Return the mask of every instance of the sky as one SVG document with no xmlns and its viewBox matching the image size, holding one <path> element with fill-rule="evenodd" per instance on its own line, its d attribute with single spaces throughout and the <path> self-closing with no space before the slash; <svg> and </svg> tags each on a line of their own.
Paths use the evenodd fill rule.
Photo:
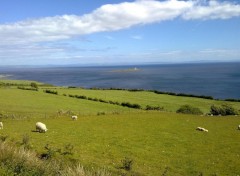
<svg viewBox="0 0 240 176">
<path fill-rule="evenodd" d="M 6 1 L 0 1 L 0 65 L 110 65 L 152 63 L 225 62 L 240 61 L 240 1 L 206 0 L 134 0 L 93 0 L 89 1 L 77 0 L 8 0 Z"/>
</svg>

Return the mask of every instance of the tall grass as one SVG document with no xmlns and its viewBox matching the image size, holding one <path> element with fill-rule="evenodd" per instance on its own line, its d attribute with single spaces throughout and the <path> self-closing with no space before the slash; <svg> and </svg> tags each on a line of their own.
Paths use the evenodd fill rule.
<svg viewBox="0 0 240 176">
<path fill-rule="evenodd" d="M 106 176 L 110 175 L 109 173 L 104 170 L 100 170 L 94 171 L 85 170 L 79 163 L 67 163 L 66 164 L 64 160 L 52 160 L 48 161 L 44 160 L 40 160 L 37 155 L 38 154 L 33 151 L 27 150 L 25 148 L 21 147 L 19 148 L 12 144 L 8 142 L 8 143 L 4 142 L 0 142 L 0 163 L 1 161 L 0 170 L 0 174 L 3 175 L 21 175 L 48 176 L 54 175 L 63 176 L 96 176 L 94 175 L 101 176 Z"/>
</svg>

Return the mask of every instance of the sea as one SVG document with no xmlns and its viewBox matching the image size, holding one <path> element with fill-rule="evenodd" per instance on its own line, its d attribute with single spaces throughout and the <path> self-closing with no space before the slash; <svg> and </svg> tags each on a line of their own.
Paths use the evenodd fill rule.
<svg viewBox="0 0 240 176">
<path fill-rule="evenodd" d="M 141 65 L 109 66 L 66 66 L 28 67 L 24 66 L 12 67 L 0 67 L 0 75 L 4 76 L 5 75 L 7 79 L 28 80 L 34 80 L 59 86 L 71 86 L 87 88 L 113 88 L 136 89 L 156 90 L 160 91 L 178 93 L 211 96 L 216 99 L 240 99 L 240 62 L 236 63 L 206 63 L 184 64 L 163 64 Z"/>
</svg>

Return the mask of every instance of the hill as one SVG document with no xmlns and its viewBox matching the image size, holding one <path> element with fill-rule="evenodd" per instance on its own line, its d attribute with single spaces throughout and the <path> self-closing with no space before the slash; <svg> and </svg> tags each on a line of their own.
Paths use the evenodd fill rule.
<svg viewBox="0 0 240 176">
<path fill-rule="evenodd" d="M 238 116 L 223 117 L 176 114 L 175 110 L 181 105 L 188 104 L 198 107 L 205 112 L 209 112 L 210 105 L 229 103 L 229 102 L 203 99 L 190 97 L 180 97 L 168 95 L 156 94 L 152 92 L 142 91 L 133 92 L 120 90 L 92 90 L 76 88 L 50 87 L 39 83 L 39 91 L 18 89 L 18 84 L 0 86 L 0 117 L 5 129 L 0 130 L 0 154 L 7 151 L 2 145 L 13 145 L 18 148 L 34 153 L 30 155 L 37 160 L 37 166 L 45 167 L 50 170 L 61 165 L 68 165 L 74 167 L 80 162 L 86 172 L 82 175 L 94 175 L 102 173 L 98 175 L 239 175 L 239 163 L 240 134 L 237 128 L 240 122 Z M 1 162 L 0 173 L 9 175 L 13 173 L 34 175 L 41 173 L 48 176 L 50 172 L 31 170 L 32 165 L 27 164 L 27 160 L 18 161 L 15 155 L 10 160 L 10 153 L 8 160 L 0 157 Z M 136 103 L 144 107 L 148 105 L 164 107 L 164 111 L 146 111 L 142 109 L 130 108 L 99 101 L 75 98 L 68 95 L 78 95 L 111 101 Z M 35 133 L 35 123 L 38 121 L 44 122 L 49 130 L 45 133 Z M 199 126 L 208 129 L 208 133 L 195 130 Z M 74 122 L 71 118 L 71 114 L 78 114 L 78 120 Z M 230 102 L 235 108 L 239 110 L 239 102 Z M 43 153 L 51 158 L 42 161 Z M 47 89 L 58 93 L 57 94 L 45 93 Z M 30 81 L 23 86 L 30 88 Z M 13 146 L 7 148 L 17 150 Z M 14 154 L 24 151 L 20 150 Z M 54 166 L 54 162 L 59 164 Z M 52 164 L 51 168 L 48 163 Z"/>
</svg>

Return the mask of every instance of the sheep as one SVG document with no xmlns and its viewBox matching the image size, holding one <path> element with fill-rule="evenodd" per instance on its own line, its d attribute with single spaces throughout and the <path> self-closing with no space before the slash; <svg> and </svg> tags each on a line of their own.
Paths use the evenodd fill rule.
<svg viewBox="0 0 240 176">
<path fill-rule="evenodd" d="M 36 125 L 36 131 L 39 131 L 40 133 L 44 132 L 45 133 L 48 129 L 47 130 L 46 125 L 41 122 L 37 122 Z"/>
<path fill-rule="evenodd" d="M 0 122 L 0 129 L 3 129 L 3 124 L 4 123 Z"/>
<path fill-rule="evenodd" d="M 238 130 L 240 130 L 240 125 L 238 125 Z"/>
<path fill-rule="evenodd" d="M 71 117 L 73 121 L 74 120 L 77 120 L 78 117 L 75 115 Z"/>
<path fill-rule="evenodd" d="M 208 130 L 204 128 L 200 127 L 197 127 L 196 130 L 203 131 L 204 132 L 208 132 Z"/>
</svg>

